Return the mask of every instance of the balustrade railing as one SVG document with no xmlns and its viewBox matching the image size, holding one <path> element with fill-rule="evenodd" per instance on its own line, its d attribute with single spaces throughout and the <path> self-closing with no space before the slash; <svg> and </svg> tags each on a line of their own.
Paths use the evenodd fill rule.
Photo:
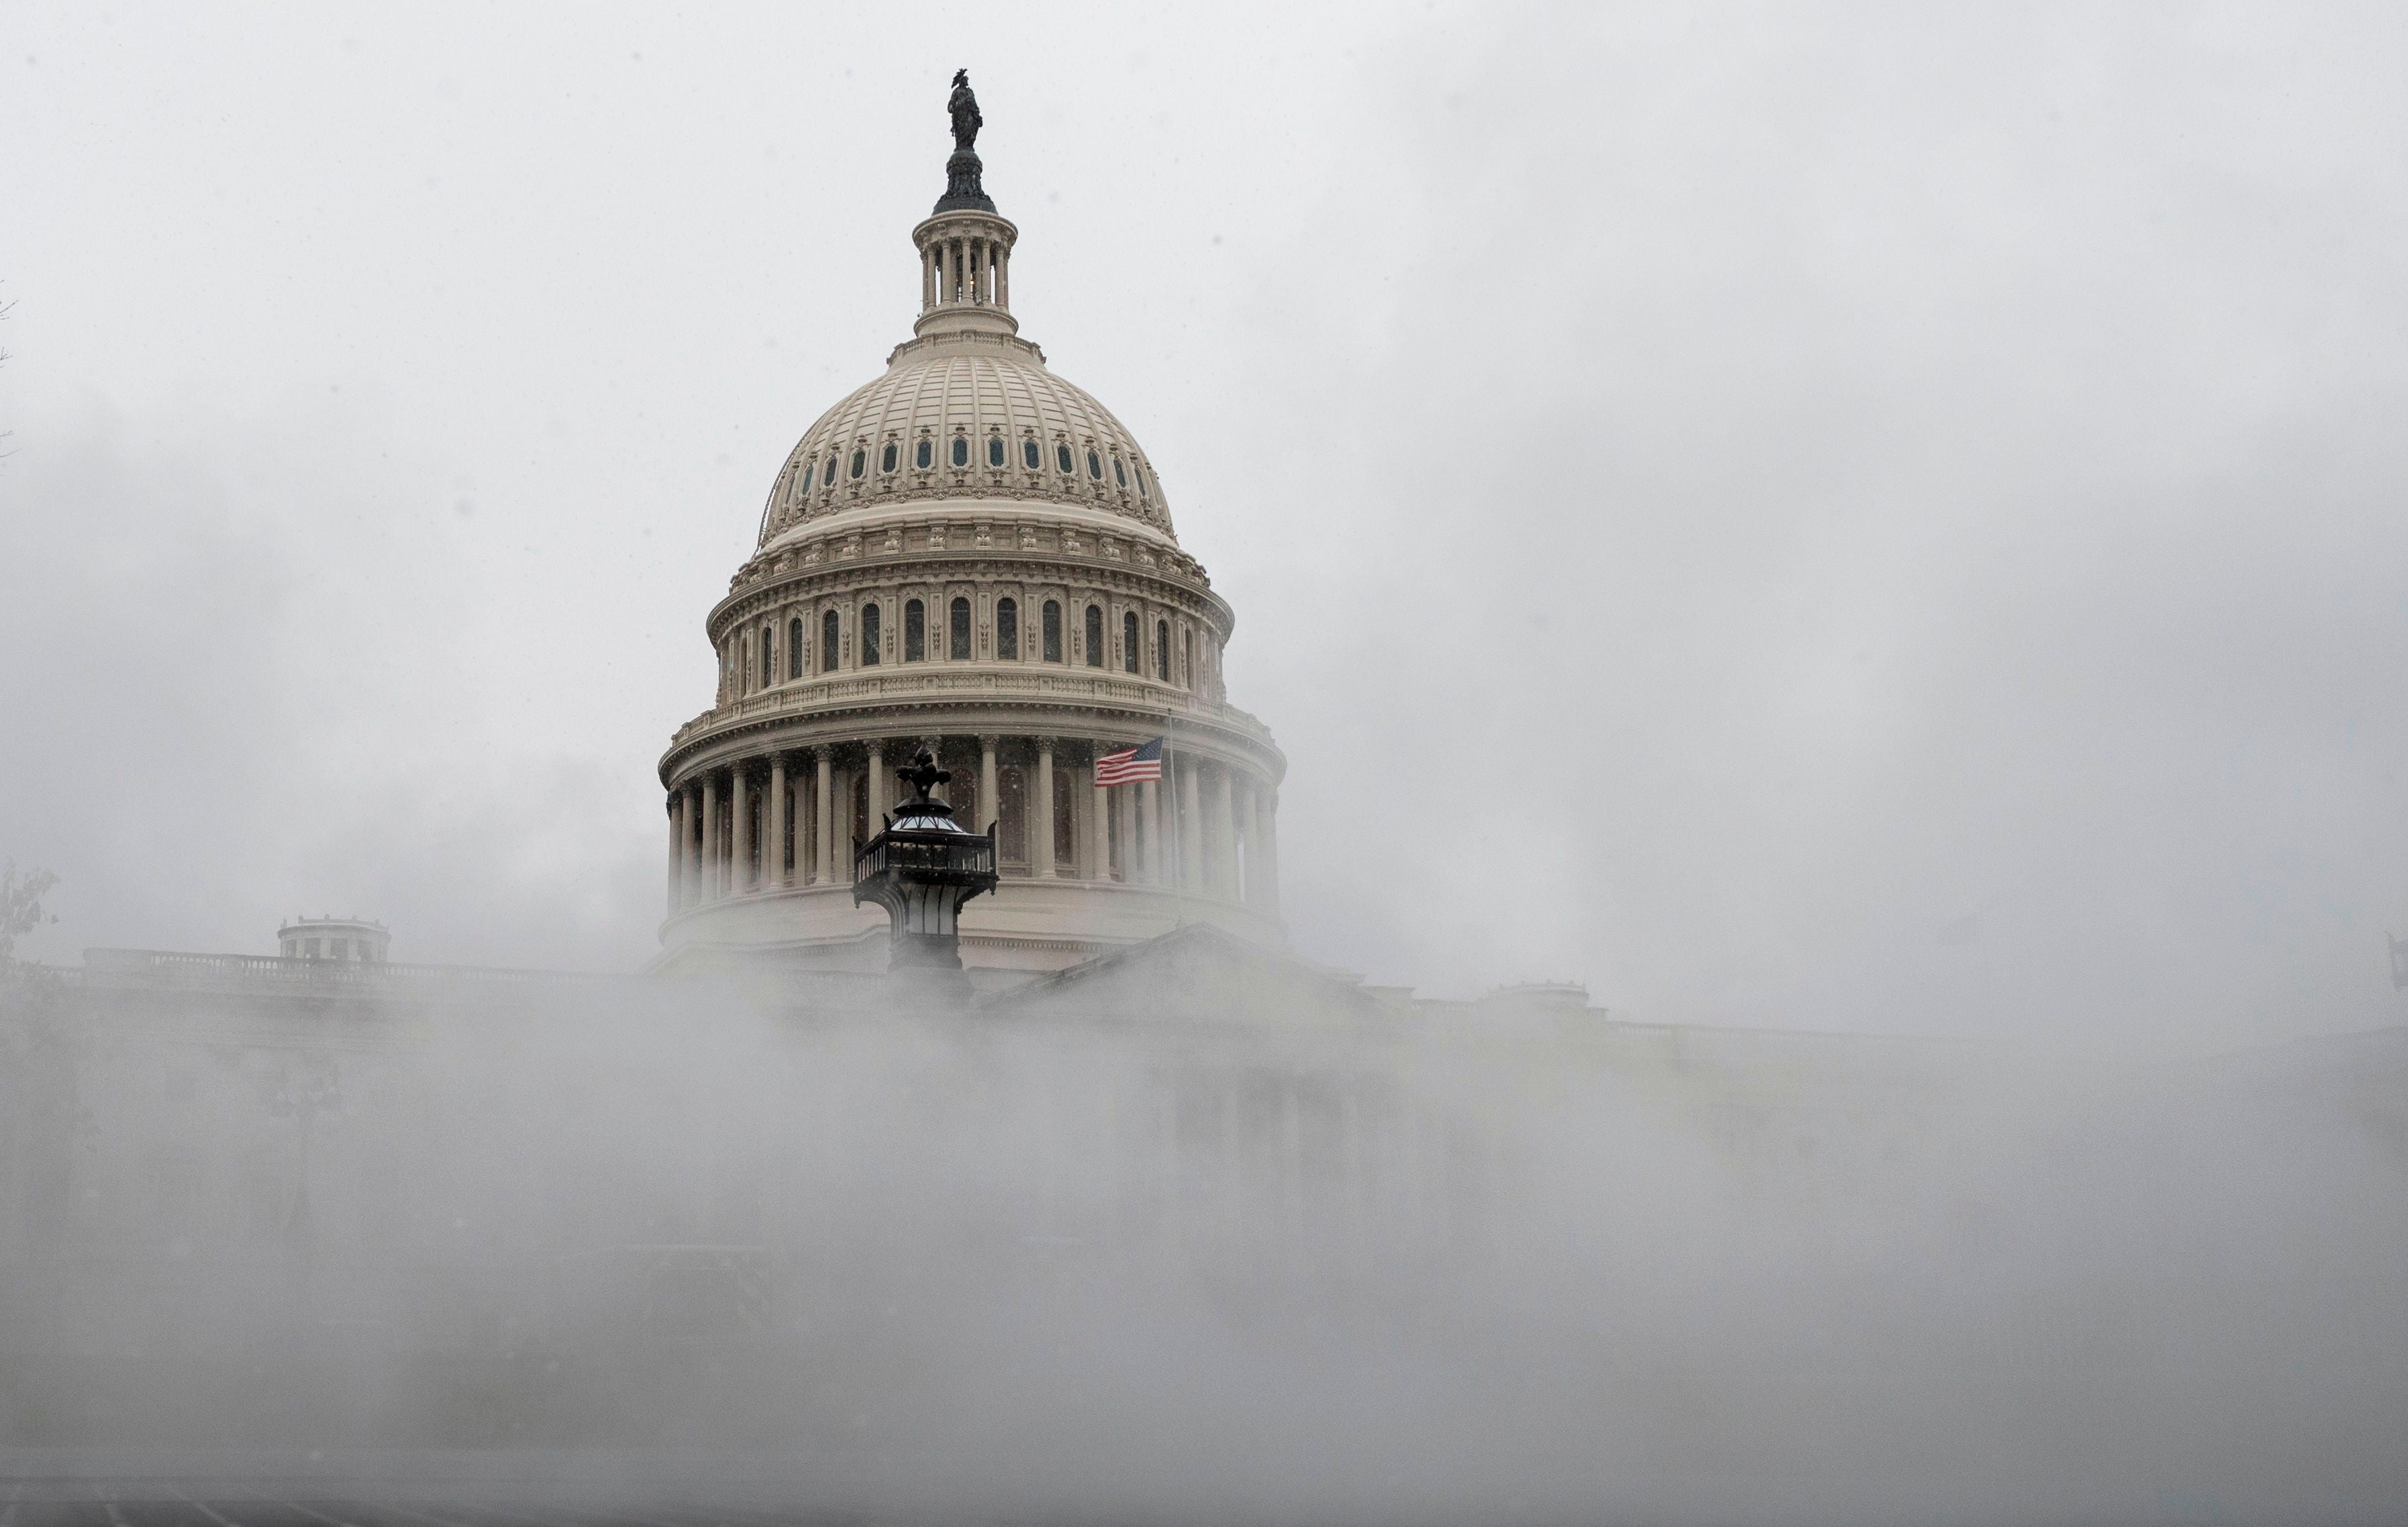
<svg viewBox="0 0 2408 1527">
<path fill-rule="evenodd" d="M 601 974 L 500 968 L 118 949 L 87 949 L 82 976 L 85 985 L 115 985 L 199 989 L 299 989 L 394 992 L 524 990 L 570 983 L 618 983 L 628 978 Z"/>
</svg>

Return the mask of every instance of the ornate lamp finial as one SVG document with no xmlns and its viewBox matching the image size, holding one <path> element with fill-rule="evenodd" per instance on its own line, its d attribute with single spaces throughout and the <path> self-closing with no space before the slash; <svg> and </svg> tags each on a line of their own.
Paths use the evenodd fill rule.
<svg viewBox="0 0 2408 1527">
<path fill-rule="evenodd" d="M 921 806 L 932 805 L 930 792 L 934 786 L 950 782 L 951 772 L 937 767 L 933 753 L 924 747 L 917 750 L 910 764 L 898 771 L 899 779 L 916 789 L 916 800 L 911 804 Z"/>
</svg>

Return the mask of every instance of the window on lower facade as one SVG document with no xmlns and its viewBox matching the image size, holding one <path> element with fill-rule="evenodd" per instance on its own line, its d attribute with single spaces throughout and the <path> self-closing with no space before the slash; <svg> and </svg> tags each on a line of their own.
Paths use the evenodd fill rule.
<svg viewBox="0 0 2408 1527">
<path fill-rule="evenodd" d="M 1041 613 L 1041 650 L 1042 660 L 1049 663 L 1060 663 L 1062 659 L 1062 635 L 1061 607 L 1057 601 L 1048 600 L 1043 603 Z"/>
<path fill-rule="evenodd" d="M 1016 661 L 1019 657 L 1019 645 L 1016 601 L 1009 597 L 998 599 L 996 608 L 996 655 L 998 659 Z"/>
<path fill-rule="evenodd" d="M 861 662 L 863 665 L 873 665 L 881 663 L 882 610 L 877 604 L 869 604 L 863 607 L 860 619 L 861 641 Z"/>
<path fill-rule="evenodd" d="M 1139 620 L 1135 612 L 1126 612 L 1124 617 L 1123 642 L 1124 648 L 1123 664 L 1125 673 L 1134 674 L 1140 673 L 1140 650 Z"/>
<path fill-rule="evenodd" d="M 966 662 L 971 659 L 971 610 L 968 598 L 956 597 L 951 603 L 949 613 L 949 656 L 952 661 Z"/>
<path fill-rule="evenodd" d="M 790 621 L 788 631 L 788 677 L 796 680 L 805 676 L 806 668 L 804 623 L 797 616 Z"/>
<path fill-rule="evenodd" d="M 765 626 L 760 631 L 759 647 L 761 683 L 765 687 L 774 684 L 776 680 L 774 639 L 775 635 L 774 627 Z"/>
<path fill-rule="evenodd" d="M 903 660 L 908 663 L 923 661 L 925 656 L 925 613 L 924 602 L 915 598 L 906 602 L 904 616 L 904 646 Z"/>
<path fill-rule="evenodd" d="M 1099 606 L 1091 605 L 1086 607 L 1084 621 L 1084 633 L 1086 650 L 1086 662 L 1089 666 L 1101 667 L 1105 665 L 1103 610 Z"/>
<path fill-rule="evenodd" d="M 1155 664 L 1158 681 L 1169 682 L 1169 653 L 1168 628 L 1167 622 L 1158 621 L 1155 648 Z"/>
<path fill-rule="evenodd" d="M 822 672 L 832 672 L 838 668 L 840 639 L 840 620 L 838 612 L 830 610 L 824 614 L 822 624 Z"/>
</svg>

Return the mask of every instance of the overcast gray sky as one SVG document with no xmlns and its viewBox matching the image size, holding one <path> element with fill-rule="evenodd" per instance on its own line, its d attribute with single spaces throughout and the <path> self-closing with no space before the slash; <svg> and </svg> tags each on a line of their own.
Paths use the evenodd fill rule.
<svg viewBox="0 0 2408 1527">
<path fill-rule="evenodd" d="M 2383 935 L 2408 927 L 2401 679 L 2407 624 L 2408 15 L 2396 7 L 17 7 L 0 32 L 0 851 L 64 877 L 46 957 L 101 944 L 267 951 L 279 919 L 307 909 L 383 917 L 404 959 L 632 968 L 652 951 L 662 879 L 658 753 L 713 685 L 701 619 L 749 547 L 762 497 L 792 441 L 907 335 L 917 291 L 907 233 L 941 187 L 948 76 L 972 69 L 990 191 L 1023 230 L 1013 291 L 1024 331 L 1146 442 L 1188 545 L 1240 612 L 1228 681 L 1287 749 L 1283 861 L 1293 932 L 1309 956 L 1440 992 L 1566 975 L 1636 1018 L 1957 1031 L 2026 1026 L 2243 1038 L 2397 1021 Z"/>
</svg>

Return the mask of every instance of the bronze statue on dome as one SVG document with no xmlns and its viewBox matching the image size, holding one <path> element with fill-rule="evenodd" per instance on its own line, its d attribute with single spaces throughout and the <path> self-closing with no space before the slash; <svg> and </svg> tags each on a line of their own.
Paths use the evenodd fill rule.
<svg viewBox="0 0 2408 1527">
<path fill-rule="evenodd" d="M 968 82 L 967 69 L 962 68 L 954 76 L 948 107 L 956 150 L 972 151 L 982 121 L 974 93 Z"/>
</svg>

